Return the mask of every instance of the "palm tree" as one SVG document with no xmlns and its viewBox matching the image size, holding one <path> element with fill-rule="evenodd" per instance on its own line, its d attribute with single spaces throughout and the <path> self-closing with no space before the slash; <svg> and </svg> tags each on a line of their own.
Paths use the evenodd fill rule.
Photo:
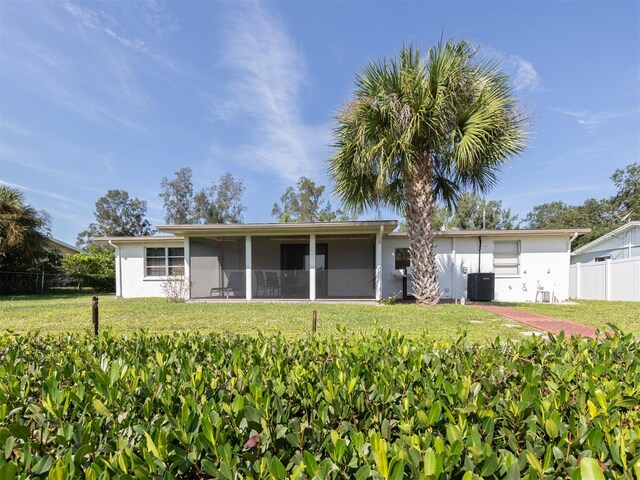
<svg viewBox="0 0 640 480">
<path fill-rule="evenodd" d="M 38 260 L 43 256 L 48 245 L 45 232 L 47 221 L 44 215 L 40 213 L 26 203 L 23 194 L 17 189 L 4 185 L 0 185 L 0 267 L 4 268 L 21 266 Z"/>
<path fill-rule="evenodd" d="M 496 61 L 476 59 L 476 52 L 468 42 L 448 42 L 432 47 L 424 58 L 415 47 L 403 47 L 398 57 L 387 61 L 372 63 L 356 79 L 354 100 L 346 104 L 337 116 L 335 153 L 330 162 L 330 172 L 336 183 L 336 192 L 347 207 L 357 212 L 388 206 L 405 215 L 413 269 L 413 287 L 417 301 L 422 304 L 435 304 L 439 298 L 433 242 L 433 216 L 437 199 L 452 207 L 463 189 L 484 193 L 497 183 L 497 170 L 510 158 L 524 150 L 526 135 L 526 117 L 519 111 L 507 76 L 501 73 Z"/>
</svg>

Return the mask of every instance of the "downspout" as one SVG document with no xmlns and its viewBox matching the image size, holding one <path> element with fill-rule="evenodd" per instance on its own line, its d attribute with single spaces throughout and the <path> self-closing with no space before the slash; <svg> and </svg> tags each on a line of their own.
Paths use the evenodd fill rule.
<svg viewBox="0 0 640 480">
<path fill-rule="evenodd" d="M 569 254 L 571 254 L 571 245 L 574 240 L 578 237 L 579 233 L 577 232 L 576 232 L 570 237 L 568 249 L 569 250 Z"/>
<path fill-rule="evenodd" d="M 481 273 L 481 256 L 482 240 L 481 236 L 478 236 L 479 243 L 478 256 L 478 273 Z"/>
</svg>

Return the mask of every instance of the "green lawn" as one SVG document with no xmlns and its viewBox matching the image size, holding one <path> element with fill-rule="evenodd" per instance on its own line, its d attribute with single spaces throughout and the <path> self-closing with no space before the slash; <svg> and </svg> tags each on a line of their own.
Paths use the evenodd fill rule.
<svg viewBox="0 0 640 480">
<path fill-rule="evenodd" d="M 154 333 L 173 331 L 220 331 L 237 334 L 244 333 L 255 334 L 260 331 L 267 334 L 279 330 L 288 337 L 305 336 L 310 330 L 313 309 L 318 311 L 318 332 L 322 334 L 337 334 L 337 326 L 344 324 L 347 334 L 355 332 L 371 332 L 378 326 L 385 329 L 392 329 L 411 336 L 417 336 L 426 330 L 430 338 L 448 340 L 455 339 L 461 330 L 467 331 L 470 339 L 483 341 L 496 338 L 523 338 L 522 333 L 531 329 L 478 309 L 456 305 L 442 305 L 431 308 L 402 304 L 386 306 L 374 304 L 330 304 L 240 303 L 198 303 L 172 304 L 161 298 L 129 299 L 118 299 L 110 295 L 100 296 L 100 326 L 118 333 L 144 329 Z M 10 297 L 0 297 L 0 330 L 55 332 L 86 332 L 91 330 L 91 295 L 61 295 Z"/>
<path fill-rule="evenodd" d="M 640 336 L 640 302 L 612 302 L 588 300 L 579 300 L 572 304 L 557 304 L 523 303 L 518 304 L 506 303 L 502 304 L 556 318 L 568 320 L 608 330 L 615 328 Z"/>
</svg>

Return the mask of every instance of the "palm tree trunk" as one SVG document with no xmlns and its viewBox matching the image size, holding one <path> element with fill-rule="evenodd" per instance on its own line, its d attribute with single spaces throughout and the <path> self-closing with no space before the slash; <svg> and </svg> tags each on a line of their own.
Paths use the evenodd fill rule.
<svg viewBox="0 0 640 480">
<path fill-rule="evenodd" d="M 432 156 L 427 152 L 423 156 L 423 160 L 418 167 L 414 177 L 405 179 L 404 188 L 406 199 L 405 213 L 410 247 L 411 262 L 413 269 L 412 284 L 417 303 L 424 305 L 435 305 L 440 298 L 439 287 L 436 276 L 436 261 L 434 249 L 433 221 L 433 215 L 435 208 L 435 200 L 432 188 L 433 162 Z"/>
</svg>

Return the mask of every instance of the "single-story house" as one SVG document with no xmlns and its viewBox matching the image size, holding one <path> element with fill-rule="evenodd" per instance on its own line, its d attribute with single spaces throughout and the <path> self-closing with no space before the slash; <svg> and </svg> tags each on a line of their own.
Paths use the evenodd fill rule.
<svg viewBox="0 0 640 480">
<path fill-rule="evenodd" d="M 81 250 L 78 248 L 54 238 L 48 238 L 49 244 L 53 247 L 59 250 L 62 255 L 71 255 L 81 253 Z"/>
<path fill-rule="evenodd" d="M 354 221 L 304 224 L 283 223 L 167 225 L 158 227 L 158 231 L 170 235 L 150 237 L 101 237 L 93 241 L 114 245 L 116 253 L 116 293 L 122 297 L 146 297 L 163 296 L 162 285 L 169 275 L 183 273 L 190 283 L 189 299 L 288 299 L 292 300 L 353 299 L 379 300 L 402 292 L 405 273 L 409 263 L 409 241 L 406 233 L 396 231 L 397 221 Z M 523 230 L 435 231 L 435 250 L 441 295 L 445 299 L 467 297 L 467 274 L 479 272 L 495 274 L 495 299 L 501 301 L 534 301 L 540 290 L 551 291 L 558 300 L 568 299 L 569 261 L 572 241 L 587 229 L 561 229 L 557 230 Z"/>
<path fill-rule="evenodd" d="M 625 224 L 608 233 L 577 249 L 571 255 L 571 263 L 574 264 L 580 263 L 603 262 L 607 260 L 615 260 L 636 257 L 640 257 L 640 221 L 633 221 Z"/>
</svg>

